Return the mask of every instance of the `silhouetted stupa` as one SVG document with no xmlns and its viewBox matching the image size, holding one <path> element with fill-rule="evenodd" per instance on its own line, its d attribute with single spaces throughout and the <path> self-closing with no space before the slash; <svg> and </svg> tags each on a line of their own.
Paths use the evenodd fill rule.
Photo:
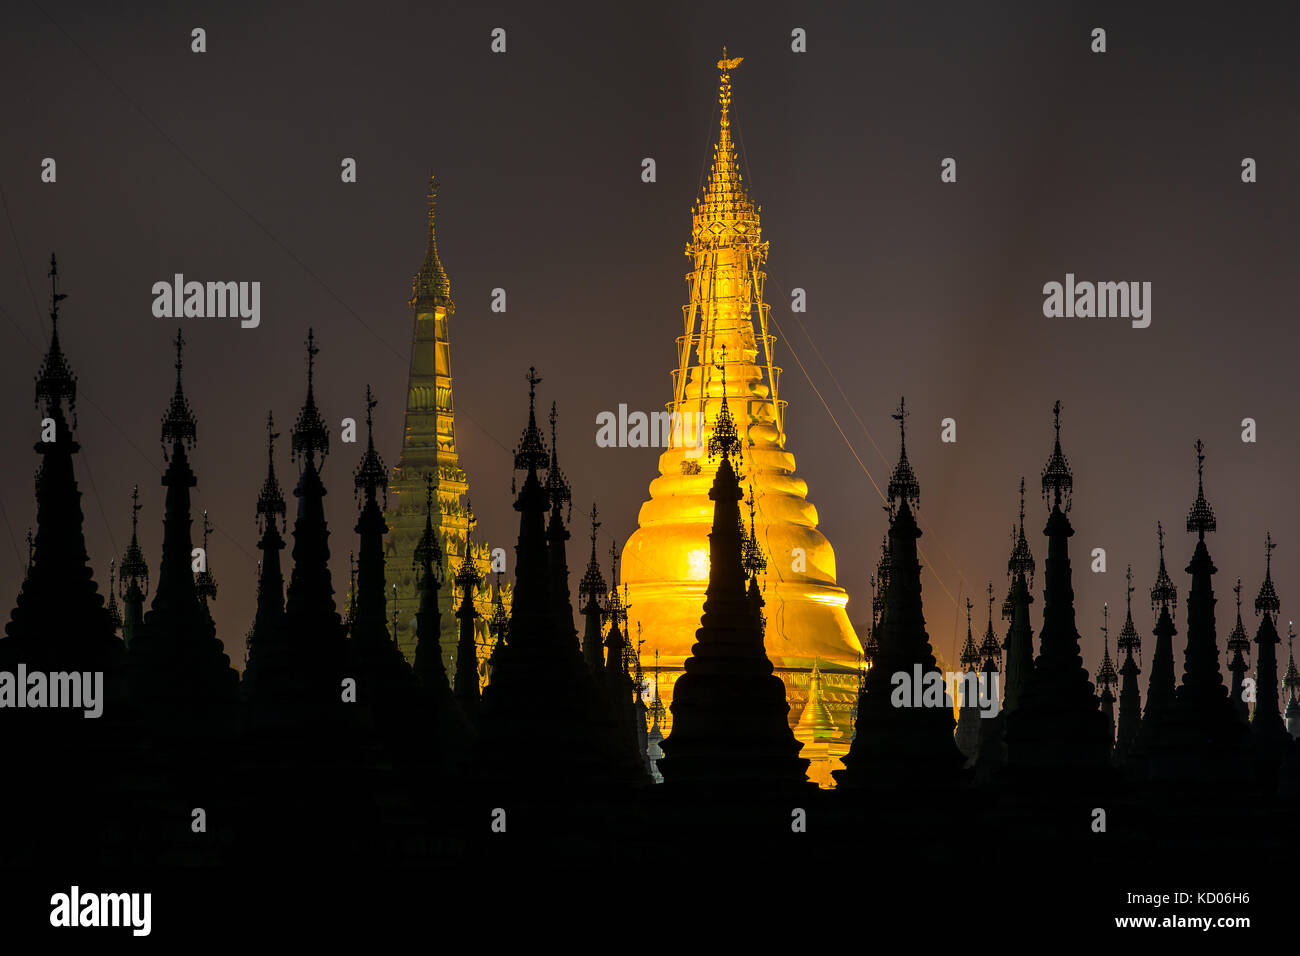
<svg viewBox="0 0 1300 956">
<path fill-rule="evenodd" d="M 1249 653 L 1250 642 L 1241 617 L 1241 581 L 1239 577 L 1233 590 L 1236 598 L 1236 621 L 1226 643 L 1226 649 L 1230 655 L 1228 669 L 1232 676 L 1229 697 L 1240 719 L 1244 722 L 1249 721 L 1249 709 L 1245 692 L 1245 676 L 1250 668 L 1245 656 Z"/>
<path fill-rule="evenodd" d="M 1182 680 L 1176 691 L 1173 709 L 1164 719 L 1168 726 L 1164 749 L 1152 759 L 1149 770 L 1154 779 L 1168 781 L 1235 781 L 1249 777 L 1250 766 L 1246 727 L 1238 720 L 1222 678 L 1215 632 L 1214 598 L 1211 577 L 1216 571 L 1205 543 L 1205 534 L 1216 529 L 1215 516 L 1203 493 L 1203 443 L 1196 441 L 1198 492 L 1187 518 L 1187 533 L 1197 534 L 1197 543 L 1187 571 L 1193 578 L 1187 601 L 1187 639 Z"/>
<path fill-rule="evenodd" d="M 1107 721 L 1108 733 L 1108 749 L 1113 748 L 1115 736 L 1115 699 L 1114 690 L 1119 682 L 1119 676 L 1109 655 L 1108 620 L 1108 603 L 1104 608 L 1103 640 L 1104 648 L 1103 659 L 1096 676 L 1097 684 L 1101 687 L 1100 708 Z"/>
<path fill-rule="evenodd" d="M 541 380 L 529 369 L 529 420 L 515 452 L 515 469 L 526 473 L 514 505 L 521 516 L 515 563 L 516 579 L 507 643 L 498 646 L 491 662 L 491 680 L 482 696 L 478 742 L 466 769 L 477 786 L 495 789 L 502 785 L 550 793 L 583 791 L 642 782 L 644 771 L 631 746 L 622 739 L 568 626 L 557 628 L 552 619 L 552 579 L 549 570 L 546 518 L 550 499 L 538 473 L 550 463 L 535 415 L 535 387 Z M 537 727 L 544 719 L 548 744 L 541 746 Z"/>
<path fill-rule="evenodd" d="M 974 687 L 980 675 L 981 656 L 973 638 L 971 617 L 972 603 L 968 597 L 966 601 L 967 635 L 959 658 L 962 670 L 958 693 L 961 698 L 955 737 L 957 746 L 965 757 L 967 767 L 972 766 L 978 754 L 981 721 L 978 694 Z"/>
<path fill-rule="evenodd" d="M 1072 503 L 1073 476 L 1060 444 L 1060 402 L 1054 405 L 1055 447 L 1042 474 L 1042 494 L 1052 508 L 1044 531 L 1049 541 L 1045 564 L 1044 611 L 1039 654 L 1014 710 L 1008 712 L 1008 770 L 1021 774 L 1087 772 L 1105 767 L 1110 755 L 1107 721 L 1100 709 L 1081 656 L 1076 628 L 1068 540 L 1074 533 L 1067 515 Z"/>
<path fill-rule="evenodd" d="M 794 789 L 806 784 L 807 760 L 799 756 L 800 746 L 790 729 L 784 683 L 776 676 L 764 646 L 764 633 L 758 610 L 747 592 L 739 503 L 743 498 L 735 468 L 742 461 L 741 442 L 727 402 L 725 384 L 726 354 L 724 349 L 720 369 L 723 374 L 722 400 L 708 443 L 710 459 L 719 461 L 709 496 L 714 503 L 712 530 L 709 534 L 709 572 L 703 611 L 693 648 L 675 685 L 671 705 L 672 731 L 662 745 L 665 756 L 656 763 L 666 785 L 704 788 L 716 792 L 720 786 L 743 792 Z"/>
<path fill-rule="evenodd" d="M 1118 726 L 1114 754 L 1115 764 L 1124 764 L 1136 743 L 1141 721 L 1140 692 L 1137 679 L 1140 673 L 1139 663 L 1134 656 L 1135 652 L 1140 655 L 1141 642 L 1132 619 L 1131 610 L 1131 598 L 1133 590 L 1131 564 L 1126 571 L 1126 619 L 1117 642 L 1117 650 L 1124 655 L 1119 672 L 1121 677 Z"/>
<path fill-rule="evenodd" d="M 198 484 L 187 455 L 196 445 L 196 420 L 182 389 L 183 339 L 179 328 L 176 337 L 176 388 L 162 421 L 161 439 L 168 465 L 161 482 L 167 488 L 162 556 L 159 565 L 158 581 L 150 610 L 132 637 L 128 660 L 130 693 L 136 705 L 155 719 L 157 728 L 171 734 L 182 734 L 196 726 L 218 727 L 234 716 L 226 707 L 233 702 L 239 678 L 215 633 L 213 622 L 200 598 L 192 568 L 191 489 Z"/>
<path fill-rule="evenodd" d="M 919 484 L 905 452 L 905 405 L 902 400 L 894 417 L 900 428 L 900 455 L 887 490 L 893 511 L 888 534 L 890 548 L 882 613 L 873 635 L 877 646 L 860 692 L 853 743 L 835 777 L 839 789 L 906 787 L 934 782 L 947 783 L 960 781 L 965 758 L 954 743 L 952 701 L 936 663 L 923 617 L 917 543 L 921 533 L 911 509 L 919 504 Z"/>
</svg>

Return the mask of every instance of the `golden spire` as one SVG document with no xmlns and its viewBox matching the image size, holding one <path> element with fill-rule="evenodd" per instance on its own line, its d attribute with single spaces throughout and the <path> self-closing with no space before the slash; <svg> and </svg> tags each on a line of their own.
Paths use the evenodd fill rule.
<svg viewBox="0 0 1300 956">
<path fill-rule="evenodd" d="M 720 72 L 719 91 L 720 125 L 709 182 L 702 197 L 696 204 L 693 238 L 697 242 L 715 242 L 727 244 L 736 238 L 751 238 L 757 241 L 760 231 L 757 213 L 743 185 L 738 159 L 731 135 L 730 105 L 731 101 L 731 71 L 740 65 L 743 57 L 727 58 L 724 46 L 723 57 L 716 63 Z"/>
<path fill-rule="evenodd" d="M 420 268 L 413 280 L 411 305 L 418 310 L 429 311 L 438 306 L 445 307 L 450 313 L 454 308 L 451 302 L 449 282 L 439 258 L 437 250 L 435 220 L 437 195 L 439 184 L 435 175 L 431 175 L 428 195 L 428 231 L 426 253 Z"/>
</svg>

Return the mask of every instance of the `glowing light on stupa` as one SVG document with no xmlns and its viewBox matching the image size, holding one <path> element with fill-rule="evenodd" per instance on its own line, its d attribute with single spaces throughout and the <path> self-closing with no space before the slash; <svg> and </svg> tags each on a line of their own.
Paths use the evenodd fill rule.
<svg viewBox="0 0 1300 956">
<path fill-rule="evenodd" d="M 768 243 L 761 239 L 760 211 L 745 188 L 731 132 L 731 73 L 742 60 L 726 58 L 725 49 L 720 69 L 720 125 L 709 182 L 694 207 L 691 239 L 685 251 L 692 264 L 672 380 L 673 394 L 667 410 L 687 422 L 704 422 L 706 444 L 723 397 L 724 377 L 717 366 L 726 361 L 725 394 L 743 438 L 742 483 L 753 488 L 757 504 L 756 537 L 769 559 L 764 596 L 767 605 L 766 650 L 787 688 L 792 726 L 798 723 L 808 699 L 814 663 L 819 661 L 819 703 L 839 731 L 828 758 L 838 766 L 838 758 L 848 747 L 861 646 L 846 613 L 847 593 L 837 584 L 834 550 L 819 529 L 816 509 L 807 499 L 807 484 L 795 475 L 795 457 L 786 449 L 785 404 L 779 397 L 780 371 L 773 359 L 774 336 L 768 332 L 769 309 L 763 294 Z M 701 456 L 687 427 L 688 447 L 677 441 L 660 455 L 659 472 L 639 513 L 639 527 L 625 545 L 623 566 L 628 598 L 644 628 L 643 652 L 649 660 L 659 653 L 660 695 L 667 704 L 684 659 L 690 654 L 700 620 L 708 572 L 708 534 L 714 510 L 708 495 L 717 463 Z"/>
</svg>

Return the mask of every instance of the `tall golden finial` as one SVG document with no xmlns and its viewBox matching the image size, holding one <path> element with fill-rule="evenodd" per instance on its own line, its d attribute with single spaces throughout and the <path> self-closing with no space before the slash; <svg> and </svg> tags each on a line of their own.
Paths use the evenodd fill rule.
<svg viewBox="0 0 1300 956">
<path fill-rule="evenodd" d="M 723 47 L 723 58 L 718 61 L 720 123 L 713 164 L 706 190 L 697 210 L 695 236 L 697 240 L 732 240 L 737 237 L 758 239 L 758 225 L 756 213 L 743 190 L 738 162 L 730 131 L 731 71 L 741 64 L 743 57 L 728 58 Z"/>
<path fill-rule="evenodd" d="M 409 304 L 419 310 L 431 310 L 437 306 L 445 307 L 449 313 L 454 308 L 451 302 L 449 281 L 438 256 L 436 241 L 436 205 L 439 183 L 435 174 L 430 175 L 428 197 L 428 227 L 426 253 L 420 268 L 413 280 L 412 297 Z"/>
</svg>

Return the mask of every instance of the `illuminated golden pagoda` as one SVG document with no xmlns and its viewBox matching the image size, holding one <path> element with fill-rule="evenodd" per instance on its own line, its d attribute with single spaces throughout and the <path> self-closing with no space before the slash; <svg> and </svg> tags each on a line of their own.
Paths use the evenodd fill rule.
<svg viewBox="0 0 1300 956">
<path fill-rule="evenodd" d="M 441 639 L 446 674 L 455 674 L 458 633 L 453 578 L 463 565 L 471 518 L 467 500 L 468 482 L 456 449 L 448 322 L 455 311 L 448 280 L 437 251 L 435 219 L 438 182 L 431 177 L 428 198 L 428 230 L 425 256 L 412 284 L 413 330 L 402 449 L 389 481 L 389 508 L 384 517 L 390 529 L 386 545 L 385 577 L 394 594 L 394 638 L 408 661 L 414 661 L 416 640 L 415 616 L 419 601 L 414 564 L 415 551 L 425 527 L 426 475 L 433 477 L 436 508 L 431 519 L 442 550 L 444 582 L 438 593 Z M 490 547 L 474 543 L 472 549 L 478 582 L 473 603 L 480 616 L 474 622 L 480 684 L 486 680 L 486 663 L 494 642 L 487 626 L 493 615 L 493 595 L 488 581 L 491 562 Z M 509 591 L 507 587 L 504 606 L 509 607 Z"/>
<path fill-rule="evenodd" d="M 703 454 L 725 390 L 743 440 L 743 481 L 753 487 L 757 506 L 756 535 L 770 561 L 765 583 L 767 653 L 786 686 L 792 727 L 798 724 L 813 687 L 843 740 L 850 738 L 861 646 L 846 613 L 847 593 L 837 585 L 834 549 L 817 528 L 817 510 L 806 498 L 808 485 L 795 475 L 794 455 L 785 450 L 785 403 L 779 397 L 780 369 L 773 364 L 774 336 L 768 332 L 769 308 L 763 297 L 768 243 L 762 240 L 759 212 L 746 191 L 731 134 L 731 74 L 742 58 L 727 59 L 725 48 L 720 62 L 720 126 L 709 182 L 694 207 L 692 235 L 685 251 L 694 267 L 687 277 L 689 302 L 683 307 L 684 333 L 677 338 L 677 368 L 672 372 L 671 443 L 659 458 L 659 472 L 639 513 L 639 527 L 623 548 L 624 580 L 644 628 L 644 653 L 650 661 L 657 652 L 661 673 L 659 691 L 666 705 L 699 626 L 708 575 L 708 535 L 714 507 L 707 495 L 718 465 Z M 816 685 L 811 676 L 818 661 Z"/>
</svg>

